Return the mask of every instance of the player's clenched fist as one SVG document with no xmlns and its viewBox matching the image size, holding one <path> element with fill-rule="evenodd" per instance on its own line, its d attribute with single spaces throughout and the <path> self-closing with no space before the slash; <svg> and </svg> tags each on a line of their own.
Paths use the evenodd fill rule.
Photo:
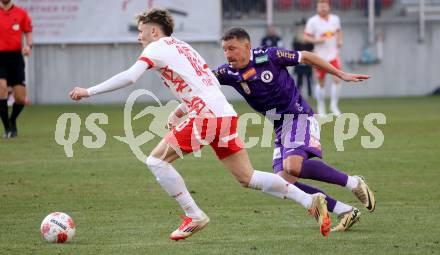
<svg viewBox="0 0 440 255">
<path fill-rule="evenodd" d="M 87 89 L 79 87 L 75 87 L 69 94 L 69 95 L 72 100 L 78 101 L 85 97 L 89 97 L 90 96 L 87 90 Z"/>
</svg>

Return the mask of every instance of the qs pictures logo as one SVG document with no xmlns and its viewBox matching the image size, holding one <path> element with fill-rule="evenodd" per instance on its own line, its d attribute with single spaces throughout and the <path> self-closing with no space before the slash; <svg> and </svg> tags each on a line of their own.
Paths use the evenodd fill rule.
<svg viewBox="0 0 440 255">
<path fill-rule="evenodd" d="M 124 111 L 124 136 L 113 136 L 115 139 L 128 145 L 131 150 L 138 160 L 144 163 L 148 155 L 141 150 L 141 146 L 147 143 L 157 137 L 163 137 L 169 131 L 164 125 L 168 116 L 177 106 L 178 102 L 174 100 L 170 101 L 164 106 L 157 97 L 150 91 L 143 89 L 138 89 L 131 93 L 125 104 Z M 76 113 L 65 113 L 60 115 L 57 121 L 55 133 L 55 141 L 60 145 L 64 147 L 64 151 L 67 157 L 73 157 L 73 145 L 78 142 L 80 133 L 81 123 L 81 117 Z M 92 136 L 83 136 L 83 144 L 86 148 L 93 149 L 98 149 L 103 147 L 107 139 L 107 135 L 99 125 L 105 125 L 109 124 L 109 119 L 107 115 L 103 113 L 91 113 L 86 119 L 84 124 L 87 130 L 95 136 L 94 140 Z M 150 123 L 149 128 L 137 136 L 134 132 L 132 122 L 148 115 L 152 115 L 154 117 Z M 133 110 L 136 101 L 144 95 L 153 99 L 157 106 L 148 106 L 138 113 L 134 115 Z M 70 127 L 68 131 L 67 128 L 70 121 Z"/>
</svg>

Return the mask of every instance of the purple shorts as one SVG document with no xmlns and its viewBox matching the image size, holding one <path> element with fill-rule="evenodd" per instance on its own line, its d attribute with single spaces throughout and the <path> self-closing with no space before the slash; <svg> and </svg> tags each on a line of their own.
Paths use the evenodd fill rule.
<svg viewBox="0 0 440 255">
<path fill-rule="evenodd" d="M 285 118 L 281 126 L 275 127 L 275 147 L 273 155 L 273 170 L 275 174 L 283 170 L 283 160 L 290 156 L 295 155 L 301 156 L 306 159 L 312 157 L 317 157 L 321 158 L 322 154 L 320 142 L 320 127 L 318 121 L 312 116 L 310 116 L 303 114 L 297 117 Z"/>
</svg>

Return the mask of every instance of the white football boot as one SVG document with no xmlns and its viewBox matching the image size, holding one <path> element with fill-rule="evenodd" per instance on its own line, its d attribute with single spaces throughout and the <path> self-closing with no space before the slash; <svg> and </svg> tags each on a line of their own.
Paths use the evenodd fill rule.
<svg viewBox="0 0 440 255">
<path fill-rule="evenodd" d="M 363 205 L 370 211 L 368 212 L 372 212 L 375 210 L 376 204 L 374 193 L 371 190 L 366 183 L 363 177 L 359 176 L 355 176 L 358 180 L 358 186 L 354 189 L 352 191 L 359 201 L 363 203 Z"/>
<path fill-rule="evenodd" d="M 347 231 L 355 224 L 360 220 L 361 213 L 358 209 L 353 207 L 350 211 L 343 213 L 338 216 L 339 221 L 337 225 L 331 229 L 331 232 L 340 232 Z"/>
<path fill-rule="evenodd" d="M 182 215 L 181 218 L 183 219 L 183 223 L 179 226 L 180 227 L 173 232 L 172 232 L 169 238 L 172 240 L 177 241 L 188 238 L 189 237 L 198 231 L 199 231 L 205 227 L 209 222 L 209 217 L 204 213 L 201 214 L 203 215 L 199 218 L 193 218 L 186 216 Z"/>
<path fill-rule="evenodd" d="M 320 231 L 323 236 L 328 236 L 330 231 L 331 224 L 331 220 L 328 213 L 327 206 L 327 201 L 325 200 L 326 196 L 324 194 L 320 193 L 316 193 L 312 195 L 313 198 L 312 205 L 308 211 L 310 215 L 314 217 L 318 223 L 320 227 Z"/>
</svg>

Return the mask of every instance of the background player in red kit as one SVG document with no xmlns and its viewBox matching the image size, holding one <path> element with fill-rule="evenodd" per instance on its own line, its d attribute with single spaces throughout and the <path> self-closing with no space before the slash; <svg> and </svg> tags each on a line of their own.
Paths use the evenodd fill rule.
<svg viewBox="0 0 440 255">
<path fill-rule="evenodd" d="M 25 66 L 23 56 L 30 56 L 32 45 L 32 27 L 31 20 L 26 11 L 16 5 L 10 0 L 1 0 L 0 11 L 0 115 L 5 131 L 3 137 L 8 138 L 17 136 L 17 129 L 16 120 L 20 113 L 24 107 L 26 99 L 25 76 Z M 8 86 L 12 87 L 15 101 L 12 107 L 12 112 L 9 118 L 7 101 L 8 93 Z M 26 43 L 22 45 L 22 38 L 23 34 L 25 35 Z"/>
</svg>

